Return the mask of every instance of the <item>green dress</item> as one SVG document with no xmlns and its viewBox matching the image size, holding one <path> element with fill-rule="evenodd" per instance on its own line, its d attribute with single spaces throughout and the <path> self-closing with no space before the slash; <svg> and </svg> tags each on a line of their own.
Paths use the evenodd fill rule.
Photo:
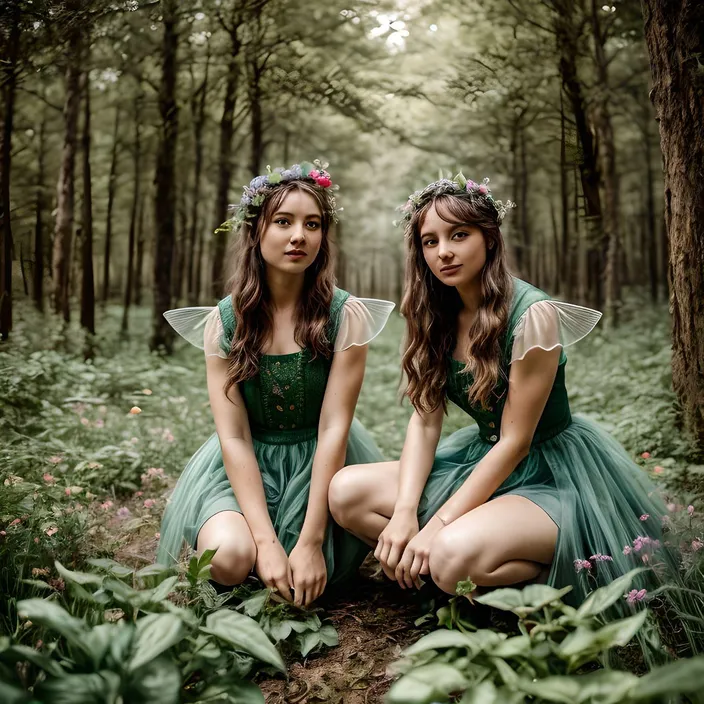
<svg viewBox="0 0 704 704">
<path fill-rule="evenodd" d="M 519 279 L 514 279 L 514 293 L 506 332 L 502 341 L 501 373 L 487 410 L 469 404 L 467 393 L 472 378 L 463 372 L 464 364 L 453 359 L 448 359 L 447 397 L 476 420 L 476 425 L 459 430 L 440 443 L 419 507 L 419 518 L 422 526 L 463 483 L 474 468 L 499 440 L 502 414 L 507 395 L 507 381 L 512 361 L 532 347 L 552 348 L 559 345 L 563 348 L 554 384 L 536 430 L 529 453 L 496 491 L 494 497 L 510 494 L 524 496 L 542 508 L 559 528 L 558 539 L 548 583 L 558 587 L 573 585 L 572 600 L 579 603 L 593 587 L 593 582 L 607 583 L 648 559 L 662 540 L 662 518 L 667 512 L 652 484 L 619 443 L 592 421 L 572 415 L 565 383 L 565 347 L 588 333 L 601 316 L 595 311 L 551 300 L 547 294 Z"/>
<path fill-rule="evenodd" d="M 262 477 L 269 514 L 279 540 L 288 554 L 297 543 L 305 516 L 314 456 L 316 452 L 318 425 L 332 358 L 313 357 L 307 349 L 297 353 L 281 355 L 261 355 L 259 374 L 240 385 L 250 424 L 254 450 Z M 163 518 L 157 560 L 164 565 L 178 559 L 184 539 L 194 548 L 199 530 L 209 518 L 221 511 L 242 512 L 225 472 L 218 435 L 214 433 L 192 457 L 177 483 Z M 382 329 L 394 304 L 388 302 L 354 298 L 341 289 L 335 289 L 327 332 L 335 350 L 355 344 L 365 344 Z M 203 321 L 214 314 L 219 317 L 221 357 L 227 356 L 235 331 L 235 318 L 230 297 L 220 301 L 217 308 L 183 309 L 170 312 L 167 318 L 180 334 L 199 347 L 203 346 Z M 342 581 L 354 573 L 368 551 L 368 547 L 329 520 L 323 546 L 329 584 Z M 358 420 L 354 419 L 350 428 L 345 464 L 369 463 L 383 460 L 382 455 L 370 435 Z M 362 311 L 362 325 L 350 325 L 351 302 L 357 311 Z"/>
</svg>

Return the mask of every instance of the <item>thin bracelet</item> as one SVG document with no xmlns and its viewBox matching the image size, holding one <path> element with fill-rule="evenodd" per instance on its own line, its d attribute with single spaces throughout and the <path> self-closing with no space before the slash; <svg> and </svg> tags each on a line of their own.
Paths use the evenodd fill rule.
<svg viewBox="0 0 704 704">
<path fill-rule="evenodd" d="M 439 514 L 440 513 L 436 513 L 435 515 L 441 522 L 445 527 L 448 525 L 446 520 L 442 518 Z"/>
</svg>

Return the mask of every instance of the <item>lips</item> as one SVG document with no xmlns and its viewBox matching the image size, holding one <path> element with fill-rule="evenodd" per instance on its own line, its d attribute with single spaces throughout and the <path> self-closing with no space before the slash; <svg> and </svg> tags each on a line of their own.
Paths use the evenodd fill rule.
<svg viewBox="0 0 704 704">
<path fill-rule="evenodd" d="M 291 250 L 286 252 L 285 251 L 285 255 L 291 258 L 297 259 L 303 257 L 307 256 L 306 252 L 302 250 Z"/>
<path fill-rule="evenodd" d="M 441 267 L 440 272 L 443 273 L 453 273 L 453 272 L 458 270 L 461 266 L 461 264 L 457 264 L 453 265 L 448 265 Z"/>
</svg>

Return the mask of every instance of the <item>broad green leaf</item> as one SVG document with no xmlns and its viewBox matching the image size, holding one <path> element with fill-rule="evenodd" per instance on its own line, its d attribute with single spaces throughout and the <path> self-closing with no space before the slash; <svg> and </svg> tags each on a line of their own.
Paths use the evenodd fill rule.
<svg viewBox="0 0 704 704">
<path fill-rule="evenodd" d="M 423 637 L 404 651 L 405 656 L 412 656 L 424 651 L 431 650 L 437 650 L 447 648 L 466 648 L 473 653 L 480 651 L 480 647 L 474 634 L 466 634 L 458 631 L 442 630 L 437 630 Z"/>
<path fill-rule="evenodd" d="M 597 702 L 601 704 L 619 704 L 630 699 L 629 694 L 638 681 L 638 677 L 629 672 L 614 670 L 600 670 L 577 677 L 580 687 L 578 704 Z"/>
<path fill-rule="evenodd" d="M 81 646 L 83 636 L 87 629 L 84 622 L 72 616 L 64 609 L 52 601 L 34 598 L 18 602 L 17 609 L 19 614 L 27 617 L 34 623 L 55 631 L 64 636 L 71 645 Z"/>
<path fill-rule="evenodd" d="M 645 568 L 636 568 L 623 575 L 607 585 L 590 593 L 578 609 L 576 614 L 576 618 L 581 619 L 589 618 L 599 614 L 621 599 L 628 590 L 634 577 L 638 574 L 643 572 Z"/>
<path fill-rule="evenodd" d="M 105 558 L 100 558 L 96 559 L 89 559 L 88 563 L 118 577 L 126 577 L 134 573 L 133 569 L 120 564 L 114 560 Z"/>
<path fill-rule="evenodd" d="M 339 644 L 339 640 L 337 632 L 332 625 L 326 624 L 317 631 L 306 633 L 300 637 L 300 651 L 302 656 L 306 656 L 321 644 L 329 647 L 334 647 Z"/>
<path fill-rule="evenodd" d="M 387 696 L 388 704 L 429 704 L 439 698 L 454 692 L 460 691 L 468 685 L 468 681 L 460 671 L 451 665 L 444 663 L 434 663 L 416 668 L 393 684 Z"/>
<path fill-rule="evenodd" d="M 115 672 L 103 671 L 98 673 L 70 675 L 60 678 L 50 678 L 38 684 L 35 689 L 35 693 L 40 701 L 49 704 L 112 704 L 116 702 L 120 687 L 120 678 Z"/>
<path fill-rule="evenodd" d="M 503 659 L 496 657 L 491 657 L 490 659 L 503 681 L 503 683 L 513 689 L 515 689 L 515 686 L 518 680 L 518 675 Z"/>
<path fill-rule="evenodd" d="M 181 640 L 183 636 L 183 623 L 179 617 L 170 613 L 151 614 L 137 621 L 136 630 L 136 636 L 133 646 L 133 656 L 127 668 L 131 671 L 136 670 L 157 657 Z"/>
<path fill-rule="evenodd" d="M 478 685 L 467 690 L 461 700 L 460 704 L 504 704 L 503 700 L 498 698 L 498 694 L 496 686 L 490 681 L 484 681 Z"/>
<path fill-rule="evenodd" d="M 561 589 L 557 589 L 544 585 L 529 585 L 524 590 L 510 589 L 498 589 L 476 598 L 476 602 L 503 610 L 510 611 L 523 618 L 551 603 L 558 601 L 571 590 L 571 586 Z"/>
<path fill-rule="evenodd" d="M 531 637 L 523 635 L 510 638 L 499 643 L 491 652 L 492 656 L 504 658 L 508 658 L 526 654 L 530 651 L 532 643 Z"/>
<path fill-rule="evenodd" d="M 55 566 L 59 574 L 66 582 L 70 582 L 82 585 L 93 585 L 98 587 L 102 585 L 104 579 L 103 575 L 73 571 L 67 569 L 57 561 L 54 562 Z"/>
<path fill-rule="evenodd" d="M 523 679 L 517 679 L 514 687 L 527 694 L 539 698 L 539 701 L 555 702 L 565 704 L 572 704 L 576 701 L 579 701 L 580 687 L 577 677 L 563 676 L 552 676 L 534 681 Z"/>
<path fill-rule="evenodd" d="M 704 680 L 704 656 L 701 655 L 687 659 L 679 660 L 654 669 L 648 674 L 641 678 L 633 689 L 631 696 L 635 699 L 642 699 L 679 694 L 684 694 L 701 691 Z"/>
<path fill-rule="evenodd" d="M 291 621 L 287 620 L 282 621 L 274 620 L 269 625 L 266 630 L 268 634 L 275 643 L 278 643 L 287 639 L 290 635 L 292 631 Z"/>
<path fill-rule="evenodd" d="M 266 604 L 270 593 L 270 589 L 263 589 L 256 592 L 239 604 L 237 608 L 238 610 L 242 610 L 247 616 L 254 617 L 260 613 Z"/>
<path fill-rule="evenodd" d="M 46 655 L 30 647 L 18 644 L 0 652 L 0 660 L 13 663 L 27 661 L 42 669 L 50 675 L 54 677 L 61 677 L 65 674 L 63 669 L 59 663 Z"/>
<path fill-rule="evenodd" d="M 85 648 L 91 659 L 96 670 L 100 668 L 102 661 L 109 649 L 116 636 L 118 630 L 124 627 L 122 624 L 105 623 L 96 626 L 83 636 L 83 641 Z"/>
<path fill-rule="evenodd" d="M 211 564 L 213 558 L 217 551 L 217 549 L 209 549 L 204 551 L 197 561 L 197 567 L 199 571 Z"/>
<path fill-rule="evenodd" d="M 223 609 L 208 615 L 205 627 L 201 627 L 202 632 L 211 634 L 234 647 L 238 651 L 250 654 L 265 663 L 270 664 L 282 672 L 286 670 L 285 665 L 279 653 L 257 623 L 252 619 L 235 611 L 227 609 Z"/>
<path fill-rule="evenodd" d="M 17 686 L 1 681 L 0 682 L 0 701 L 4 704 L 30 704 L 37 701 L 26 691 Z"/>
<path fill-rule="evenodd" d="M 146 566 L 137 571 L 135 574 L 138 578 L 151 577 L 156 576 L 169 575 L 173 574 L 173 568 L 158 563 L 154 563 Z"/>
<path fill-rule="evenodd" d="M 175 575 L 166 579 L 157 586 L 153 591 L 148 601 L 152 603 L 158 603 L 166 599 L 174 589 L 178 581 L 178 576 Z"/>
<path fill-rule="evenodd" d="M 124 702 L 132 704 L 178 704 L 181 700 L 180 694 L 181 686 L 181 674 L 176 664 L 167 655 L 152 660 L 140 668 L 133 670 L 129 684 L 125 691 Z"/>
<path fill-rule="evenodd" d="M 243 680 L 237 680 L 227 679 L 227 680 L 210 685 L 201 693 L 197 700 L 199 704 L 209 702 L 221 702 L 225 701 L 229 704 L 265 704 L 264 696 L 258 686 L 251 682 Z"/>
</svg>

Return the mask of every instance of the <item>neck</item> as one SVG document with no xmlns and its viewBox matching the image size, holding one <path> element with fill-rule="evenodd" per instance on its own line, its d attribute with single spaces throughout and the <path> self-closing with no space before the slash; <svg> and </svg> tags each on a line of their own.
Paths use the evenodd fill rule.
<svg viewBox="0 0 704 704">
<path fill-rule="evenodd" d="M 476 279 L 456 288 L 457 290 L 462 302 L 464 309 L 471 313 L 476 313 L 481 305 L 482 299 L 482 292 L 481 281 L 479 277 Z"/>
<path fill-rule="evenodd" d="M 295 307 L 300 299 L 302 294 L 305 278 L 305 273 L 295 274 L 291 274 L 268 267 L 266 269 L 266 277 L 272 303 L 274 308 L 280 310 Z"/>
</svg>

